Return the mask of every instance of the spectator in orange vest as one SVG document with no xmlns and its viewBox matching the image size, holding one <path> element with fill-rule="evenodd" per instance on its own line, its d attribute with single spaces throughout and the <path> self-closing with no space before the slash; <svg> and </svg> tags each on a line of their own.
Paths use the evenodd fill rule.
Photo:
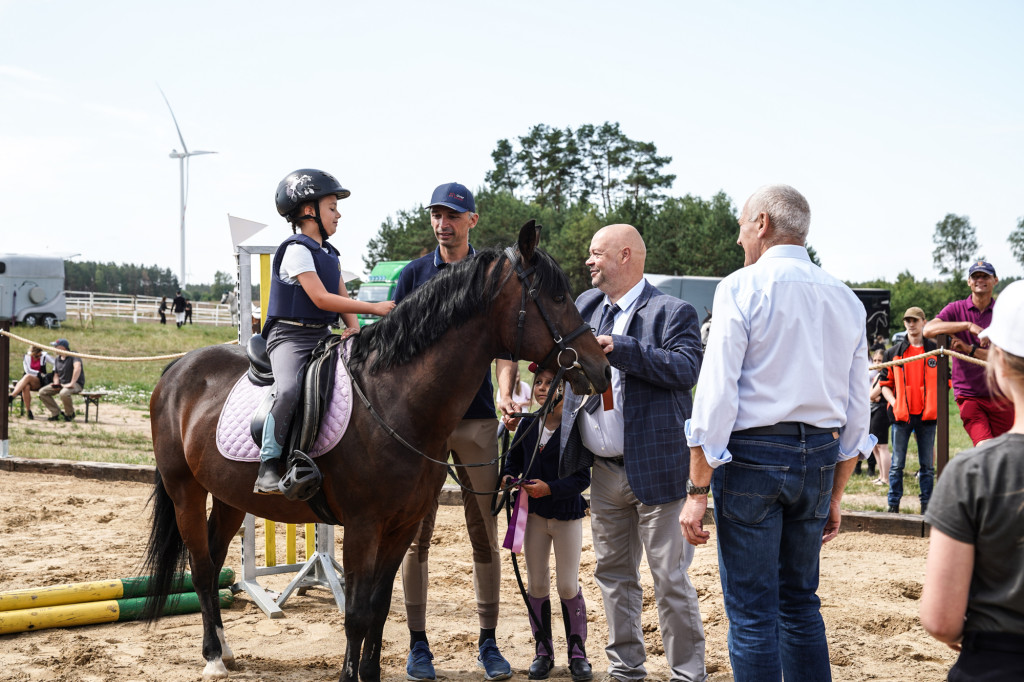
<svg viewBox="0 0 1024 682">
<path fill-rule="evenodd" d="M 889 475 L 888 512 L 898 513 L 903 492 L 903 474 L 910 435 L 916 435 L 920 467 L 919 473 L 921 513 L 925 512 L 933 489 L 934 477 L 933 460 L 937 413 L 936 389 L 937 373 L 937 357 L 930 357 L 882 369 L 880 382 L 883 396 L 888 403 L 893 427 L 892 459 Z M 903 320 L 907 332 L 906 337 L 886 351 L 885 361 L 909 359 L 936 349 L 936 343 L 923 337 L 923 331 L 926 318 L 922 309 L 915 306 L 906 311 Z"/>
</svg>

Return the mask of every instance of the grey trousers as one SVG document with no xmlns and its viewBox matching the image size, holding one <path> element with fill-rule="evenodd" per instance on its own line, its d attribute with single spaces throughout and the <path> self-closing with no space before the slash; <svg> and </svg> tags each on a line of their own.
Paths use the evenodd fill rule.
<svg viewBox="0 0 1024 682">
<path fill-rule="evenodd" d="M 302 379 L 300 373 L 319 341 L 332 333 L 329 328 L 310 328 L 293 326 L 277 323 L 270 330 L 267 340 L 267 348 L 274 374 L 276 399 L 270 411 L 273 418 L 274 438 L 279 446 L 284 446 L 299 394 Z M 264 433 L 264 443 L 270 434 Z"/>
<path fill-rule="evenodd" d="M 677 521 L 684 499 L 650 507 L 637 500 L 628 483 L 624 467 L 596 456 L 593 469 L 591 489 L 591 521 L 594 551 L 596 556 L 595 579 L 601 590 L 609 629 L 609 641 L 605 650 L 609 661 L 608 674 L 623 680 L 639 680 L 646 677 L 646 655 L 641 622 L 643 599 L 639 568 L 644 551 L 653 577 L 661 634 L 672 681 L 701 681 L 706 679 L 704 660 L 705 640 L 696 591 L 687 574 L 695 550 L 683 538 Z"/>
<path fill-rule="evenodd" d="M 476 495 L 462 490 L 466 524 L 473 551 L 473 573 L 480 627 L 489 629 L 497 626 L 500 596 L 500 560 L 496 517 L 490 514 L 491 495 Z M 428 554 L 438 506 L 435 499 L 433 510 L 421 523 L 420 528 L 402 563 L 402 579 L 409 629 L 413 631 L 425 630 L 428 575 Z M 468 419 L 460 422 L 450 437 L 448 443 L 454 463 L 479 463 L 495 461 L 498 453 L 495 419 Z M 497 461 L 488 467 L 455 468 L 462 484 L 478 491 L 490 491 L 495 489 L 498 479 Z"/>
</svg>

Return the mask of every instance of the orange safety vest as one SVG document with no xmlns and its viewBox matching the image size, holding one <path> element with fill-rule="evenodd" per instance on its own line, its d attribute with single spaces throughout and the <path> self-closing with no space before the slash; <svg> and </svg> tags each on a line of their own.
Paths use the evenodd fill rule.
<svg viewBox="0 0 1024 682">
<path fill-rule="evenodd" d="M 895 420 L 901 422 L 906 422 L 910 420 L 904 364 L 882 369 L 883 376 L 879 384 L 892 388 L 895 394 L 896 403 L 893 409 Z M 937 356 L 931 356 L 921 360 L 912 360 L 925 363 L 923 395 L 924 408 L 920 418 L 925 421 L 937 420 Z M 910 347 L 909 341 L 903 340 L 886 352 L 886 362 L 902 359 L 905 353 Z M 925 353 L 937 348 L 937 344 L 929 339 L 924 339 L 923 345 Z"/>
</svg>

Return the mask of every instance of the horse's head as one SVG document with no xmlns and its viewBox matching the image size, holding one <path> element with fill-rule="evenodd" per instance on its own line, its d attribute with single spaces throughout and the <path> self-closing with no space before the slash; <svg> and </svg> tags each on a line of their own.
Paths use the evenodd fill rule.
<svg viewBox="0 0 1024 682">
<path fill-rule="evenodd" d="M 575 304 L 567 277 L 551 256 L 537 249 L 540 227 L 532 219 L 521 229 L 517 244 L 504 250 L 507 257 L 505 283 L 496 297 L 494 310 L 501 318 L 502 340 L 516 361 L 523 357 L 555 372 L 560 367 L 566 368 L 566 378 L 577 395 L 603 392 L 610 382 L 610 366 L 589 325 L 584 322 Z"/>
</svg>

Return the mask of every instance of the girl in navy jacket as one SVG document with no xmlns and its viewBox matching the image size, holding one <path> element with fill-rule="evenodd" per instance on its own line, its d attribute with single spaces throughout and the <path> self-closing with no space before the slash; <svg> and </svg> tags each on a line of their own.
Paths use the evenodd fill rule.
<svg viewBox="0 0 1024 682">
<path fill-rule="evenodd" d="M 503 470 L 503 479 L 506 485 L 522 478 L 517 495 L 528 494 L 529 513 L 523 545 L 528 575 L 528 597 L 532 614 L 530 621 L 537 641 L 535 658 L 529 670 L 529 679 L 547 679 L 553 664 L 554 653 L 551 635 L 550 576 L 549 559 L 553 547 L 556 561 L 556 588 L 561 604 L 569 651 L 569 667 L 574 682 L 592 679 L 592 672 L 584 650 L 587 633 L 586 607 L 578 579 L 582 541 L 582 521 L 588 504 L 580 494 L 590 486 L 590 470 L 583 469 L 564 479 L 558 479 L 559 439 L 562 408 L 561 386 L 553 387 L 554 373 L 531 364 L 530 371 L 536 373 L 533 395 L 542 406 L 549 398 L 557 401 L 540 430 L 535 418 L 524 418 L 520 432 L 516 434 Z M 503 423 L 514 432 L 520 420 L 506 418 Z M 539 438 L 541 444 L 534 459 L 530 462 Z"/>
</svg>

